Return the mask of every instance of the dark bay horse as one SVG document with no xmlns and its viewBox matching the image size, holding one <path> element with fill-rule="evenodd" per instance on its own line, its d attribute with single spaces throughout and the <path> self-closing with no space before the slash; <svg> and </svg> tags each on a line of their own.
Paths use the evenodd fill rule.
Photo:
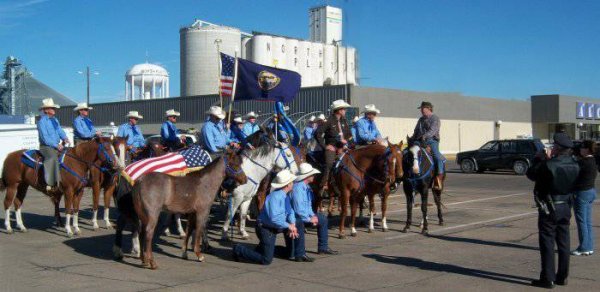
<svg viewBox="0 0 600 292">
<path fill-rule="evenodd" d="M 68 237 L 74 235 L 71 226 L 71 216 L 73 216 L 73 227 L 76 234 L 80 233 L 78 225 L 78 208 L 83 189 L 88 183 L 88 170 L 97 166 L 96 162 L 107 167 L 116 169 L 118 167 L 110 138 L 99 137 L 66 150 L 63 165 L 61 169 L 61 178 L 58 191 L 50 193 L 46 192 L 46 185 L 42 168 L 30 168 L 20 160 L 25 150 L 21 150 L 10 153 L 5 160 L 0 187 L 0 189 L 6 188 L 6 194 L 4 202 L 5 214 L 5 225 L 7 232 L 12 233 L 10 222 L 10 205 L 13 204 L 16 212 L 17 226 L 22 231 L 26 231 L 22 218 L 22 207 L 29 185 L 50 197 L 54 204 L 57 223 L 61 225 L 59 205 L 63 193 L 65 197 L 66 222 L 65 227 Z"/>
<path fill-rule="evenodd" d="M 133 189 L 133 205 L 141 223 L 142 251 L 142 264 L 154 270 L 158 267 L 152 255 L 152 241 L 160 213 L 164 209 L 172 213 L 185 214 L 192 214 L 193 220 L 189 220 L 183 247 L 183 257 L 187 256 L 187 244 L 191 233 L 195 228 L 194 251 L 199 261 L 203 261 L 204 257 L 201 253 L 200 244 L 204 231 L 204 227 L 214 200 L 221 186 L 225 182 L 229 189 L 233 189 L 237 184 L 246 184 L 247 178 L 241 167 L 242 157 L 233 151 L 227 151 L 224 155 L 218 158 L 201 170 L 182 177 L 176 177 L 161 173 L 149 173 L 138 179 Z"/>
<path fill-rule="evenodd" d="M 339 238 L 345 238 L 345 234 L 344 230 L 348 207 L 350 204 L 352 221 L 351 223 L 352 231 L 352 235 L 356 236 L 355 224 L 355 220 L 360 203 L 364 200 L 365 195 L 369 195 L 370 202 L 373 202 L 373 196 L 377 193 L 382 194 L 382 222 L 384 230 L 387 230 L 386 216 L 387 206 L 387 198 L 390 192 L 391 185 L 399 181 L 402 176 L 402 166 L 400 162 L 402 159 L 402 154 L 400 150 L 402 143 L 398 145 L 393 145 L 388 147 L 376 144 L 366 146 L 362 148 L 347 151 L 340 159 L 338 168 L 332 175 L 333 180 L 330 183 L 330 190 L 339 192 L 341 211 L 341 218 L 339 228 Z M 375 206 L 371 203 L 371 212 Z"/>
<path fill-rule="evenodd" d="M 432 188 L 433 180 L 437 174 L 435 169 L 433 157 L 429 148 L 423 148 L 414 144 L 409 141 L 409 146 L 404 152 L 403 167 L 408 170 L 403 180 L 403 188 L 406 196 L 407 212 L 407 217 L 406 224 L 402 232 L 406 232 L 410 229 L 412 222 L 412 212 L 415 194 L 420 194 L 421 198 L 421 209 L 423 217 L 421 227 L 421 234 L 428 234 L 428 222 L 427 213 L 429 189 L 432 189 L 434 200 L 437 207 L 437 213 L 440 225 L 444 224 L 442 209 L 441 195 L 443 190 L 436 190 Z"/>
</svg>

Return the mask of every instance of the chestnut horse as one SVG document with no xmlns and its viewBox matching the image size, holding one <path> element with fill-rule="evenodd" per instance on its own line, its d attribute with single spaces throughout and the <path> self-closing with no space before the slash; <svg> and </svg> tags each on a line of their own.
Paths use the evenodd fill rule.
<svg viewBox="0 0 600 292">
<path fill-rule="evenodd" d="M 233 151 L 228 151 L 201 170 L 182 177 L 176 177 L 161 173 L 149 173 L 138 179 L 133 189 L 133 202 L 134 208 L 141 222 L 142 250 L 141 256 L 143 265 L 154 269 L 158 267 L 152 255 L 152 241 L 160 213 L 164 209 L 172 213 L 185 214 L 192 214 L 193 222 L 190 220 L 184 241 L 182 257 L 187 258 L 187 245 L 191 232 L 195 227 L 194 251 L 198 260 L 203 261 L 204 257 L 201 253 L 200 244 L 204 232 L 204 228 L 214 200 L 222 184 L 226 181 L 227 188 L 232 190 L 237 184 L 244 184 L 248 181 L 246 175 L 242 169 L 242 157 Z"/>
<path fill-rule="evenodd" d="M 10 205 L 13 204 L 16 212 L 17 226 L 23 233 L 27 230 L 23 223 L 22 214 L 22 207 L 29 185 L 50 197 L 54 204 L 57 223 L 61 225 L 59 206 L 61 195 L 65 195 L 66 222 L 65 226 L 66 234 L 70 237 L 74 234 L 71 228 L 71 216 L 73 216 L 73 228 L 76 234 L 80 234 L 78 223 L 78 208 L 83 189 L 88 183 L 88 175 L 89 169 L 98 167 L 96 162 L 114 169 L 118 168 L 114 149 L 109 138 L 99 137 L 68 149 L 64 156 L 64 161 L 61 167 L 61 180 L 59 184 L 59 191 L 51 193 L 46 192 L 46 185 L 42 168 L 33 169 L 25 165 L 21 160 L 25 150 L 21 150 L 10 153 L 5 159 L 0 188 L 6 188 L 4 206 L 6 215 L 5 220 L 5 226 L 8 233 L 12 232 L 10 221 Z"/>
<path fill-rule="evenodd" d="M 400 180 L 402 176 L 402 154 L 400 150 L 402 145 L 402 141 L 399 145 L 392 145 L 388 147 L 376 144 L 366 146 L 362 148 L 347 151 L 336 164 L 340 163 L 337 168 L 332 174 L 333 179 L 330 183 L 330 190 L 340 193 L 341 218 L 339 228 L 339 238 L 345 238 L 344 228 L 349 203 L 351 207 L 351 220 L 352 235 L 356 236 L 355 223 L 356 215 L 360 204 L 364 201 L 364 196 L 368 193 L 371 204 L 371 215 L 374 211 L 373 196 L 377 193 L 382 194 L 382 219 L 383 231 L 387 230 L 386 214 L 387 208 L 387 198 L 390 192 L 390 186 Z"/>
<path fill-rule="evenodd" d="M 414 203 L 414 197 L 417 192 L 421 197 L 421 209 L 423 217 L 421 227 L 421 234 L 428 234 L 428 225 L 427 214 L 429 189 L 432 189 L 434 199 L 437 209 L 437 213 L 439 221 L 439 225 L 443 225 L 444 223 L 441 207 L 442 207 L 441 196 L 443 190 L 436 190 L 432 188 L 433 180 L 437 174 L 430 148 L 424 148 L 412 144 L 409 140 L 409 145 L 408 149 L 404 151 L 403 168 L 413 170 L 407 171 L 407 175 L 404 176 L 403 183 L 403 188 L 406 196 L 407 212 L 407 217 L 406 224 L 402 232 L 406 232 L 410 229 L 412 222 L 412 211 Z"/>
</svg>

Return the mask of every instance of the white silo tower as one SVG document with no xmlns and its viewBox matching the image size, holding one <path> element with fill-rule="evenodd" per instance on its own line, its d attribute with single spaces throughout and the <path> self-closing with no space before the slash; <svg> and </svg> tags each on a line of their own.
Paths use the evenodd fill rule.
<svg viewBox="0 0 600 292">
<path fill-rule="evenodd" d="M 287 69 L 286 59 L 286 55 L 285 55 L 287 50 L 286 45 L 286 39 L 282 37 L 273 37 L 272 58 L 272 64 L 268 66 L 270 66 L 277 67 L 275 68 Z"/>
<path fill-rule="evenodd" d="M 329 83 L 329 85 L 334 85 L 338 84 L 336 76 L 336 67 L 337 63 L 336 56 L 336 47 L 333 45 L 325 45 L 324 48 L 323 68 L 324 74 L 323 79 L 324 77 L 324 83 Z"/>
<path fill-rule="evenodd" d="M 220 78 L 219 65 L 220 59 L 217 51 L 233 56 L 241 56 L 241 33 L 239 29 L 217 25 L 198 20 L 191 25 L 180 29 L 180 60 L 181 96 L 186 96 L 216 94 L 218 91 L 218 83 Z"/>
<path fill-rule="evenodd" d="M 347 68 L 347 83 L 350 84 L 356 85 L 357 84 L 356 77 L 356 70 L 357 72 L 356 63 L 356 49 L 351 47 L 347 47 L 346 50 L 347 56 L 346 60 Z"/>
<path fill-rule="evenodd" d="M 300 41 L 298 45 L 298 71 L 302 78 L 302 86 L 304 87 L 313 85 L 312 84 L 311 74 L 309 69 L 310 63 L 310 57 L 311 43 L 307 41 Z"/>
<path fill-rule="evenodd" d="M 324 78 L 323 77 L 323 43 L 311 43 L 310 61 L 309 62 L 310 66 L 309 70 L 312 81 L 312 86 L 322 86 Z"/>
<path fill-rule="evenodd" d="M 286 53 L 285 51 L 287 69 L 290 70 L 294 71 L 299 72 L 298 65 L 298 49 L 299 51 L 298 45 L 299 43 L 297 39 L 287 39 L 286 42 Z"/>
<path fill-rule="evenodd" d="M 272 37 L 268 35 L 256 35 L 252 37 L 252 61 L 259 64 L 263 65 L 272 66 Z"/>
<path fill-rule="evenodd" d="M 144 63 L 135 65 L 128 70 L 125 76 L 125 99 L 128 101 L 140 99 L 145 99 L 164 98 L 169 97 L 169 75 L 166 69 L 154 64 Z"/>
</svg>

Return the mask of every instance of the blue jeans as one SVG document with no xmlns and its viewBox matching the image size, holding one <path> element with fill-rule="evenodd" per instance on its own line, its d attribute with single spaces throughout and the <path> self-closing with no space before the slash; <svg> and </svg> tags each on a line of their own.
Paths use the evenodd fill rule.
<svg viewBox="0 0 600 292">
<path fill-rule="evenodd" d="M 254 249 L 244 246 L 240 245 L 236 245 L 233 250 L 234 254 L 241 258 L 257 263 L 264 265 L 268 265 L 272 262 L 274 255 L 277 234 L 274 230 L 262 227 L 263 226 L 257 223 L 256 229 L 256 233 L 259 238 L 259 242 L 258 246 Z"/>
<path fill-rule="evenodd" d="M 290 258 L 300 257 L 306 255 L 305 244 L 305 227 L 313 227 L 312 223 L 308 222 L 303 222 L 300 217 L 296 217 L 296 227 L 298 231 L 299 237 L 293 240 L 286 236 L 286 244 L 290 251 Z M 317 228 L 318 244 L 318 251 L 326 251 L 328 248 L 328 220 L 326 216 L 320 213 L 317 213 L 318 221 L 319 222 L 316 227 Z"/>
<path fill-rule="evenodd" d="M 437 167 L 437 174 L 443 174 L 444 172 L 444 163 L 445 159 L 444 157 L 439 150 L 439 141 L 431 138 L 425 141 L 425 145 L 421 145 L 421 143 L 415 141 L 415 145 L 418 145 L 424 147 L 428 145 L 431 147 L 431 150 L 433 158 Z"/>
<path fill-rule="evenodd" d="M 592 187 L 591 189 L 576 192 L 574 205 L 575 217 L 578 229 L 578 235 L 580 244 L 577 250 L 581 252 L 594 251 L 594 238 L 592 224 L 592 206 L 596 196 L 596 190 Z"/>
</svg>

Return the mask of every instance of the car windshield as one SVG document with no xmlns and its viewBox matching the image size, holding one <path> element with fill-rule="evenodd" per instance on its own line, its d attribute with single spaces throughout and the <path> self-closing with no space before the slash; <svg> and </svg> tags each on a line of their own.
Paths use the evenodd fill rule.
<svg viewBox="0 0 600 292">
<path fill-rule="evenodd" d="M 480 150 L 485 151 L 498 151 L 498 143 L 494 141 L 492 141 L 483 145 L 480 149 Z"/>
</svg>

